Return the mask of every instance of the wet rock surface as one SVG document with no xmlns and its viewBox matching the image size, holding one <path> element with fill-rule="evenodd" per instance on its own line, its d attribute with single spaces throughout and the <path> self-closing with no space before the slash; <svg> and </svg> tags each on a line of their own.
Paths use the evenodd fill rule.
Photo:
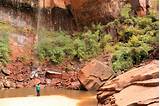
<svg viewBox="0 0 160 106">
<path fill-rule="evenodd" d="M 158 102 L 159 94 L 158 96 L 159 82 L 159 73 L 158 60 L 154 60 L 149 63 L 143 66 L 136 68 L 132 69 L 129 71 L 117 77 L 110 81 L 106 81 L 106 83 L 100 88 L 98 94 L 97 92 L 97 97 L 99 105 L 97 106 L 119 105 L 117 106 L 133 106 L 142 105 L 146 106 L 150 105 L 157 106 L 154 104 L 160 103 Z"/>
<path fill-rule="evenodd" d="M 104 64 L 104 63 L 97 60 L 92 60 L 90 63 L 86 64 L 86 66 L 82 68 L 80 72 L 79 73 L 79 78 L 78 78 L 81 83 L 86 90 L 97 90 L 103 83 L 104 85 L 104 81 L 108 80 L 112 78 L 113 78 L 114 74 L 114 71 L 113 73 L 112 68 Z"/>
</svg>

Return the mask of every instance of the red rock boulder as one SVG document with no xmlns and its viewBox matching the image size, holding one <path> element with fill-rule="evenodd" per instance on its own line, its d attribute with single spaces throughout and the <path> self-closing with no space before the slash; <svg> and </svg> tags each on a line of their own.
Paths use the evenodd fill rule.
<svg viewBox="0 0 160 106">
<path fill-rule="evenodd" d="M 61 79 L 62 77 L 62 73 L 54 71 L 46 71 L 45 77 L 50 79 L 57 78 Z"/>
<path fill-rule="evenodd" d="M 114 75 L 114 71 L 113 73 L 112 68 L 97 60 L 92 60 L 90 63 L 86 64 L 87 65 L 83 68 L 81 70 L 79 73 L 79 78 L 78 78 L 83 87 L 87 90 L 97 90 L 104 82 L 105 81 L 113 77 Z"/>
<path fill-rule="evenodd" d="M 108 81 L 100 88 L 98 94 L 97 92 L 97 97 L 99 105 L 97 106 L 157 106 L 157 105 L 159 102 L 158 97 L 159 99 L 158 91 L 159 93 L 159 64 L 158 66 L 159 61 L 155 60 L 156 61 L 151 61 L 149 64 L 142 66 L 141 67 L 132 69 L 125 73 L 117 77 L 112 80 Z"/>
</svg>

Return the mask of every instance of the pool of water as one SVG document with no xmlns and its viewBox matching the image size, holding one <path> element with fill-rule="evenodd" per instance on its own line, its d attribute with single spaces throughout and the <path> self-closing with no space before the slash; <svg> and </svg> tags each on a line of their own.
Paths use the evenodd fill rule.
<svg viewBox="0 0 160 106">
<path fill-rule="evenodd" d="M 14 89 L 4 90 L 0 90 L 0 106 L 45 106 L 43 105 L 48 106 L 97 106 L 96 93 L 97 92 L 93 92 L 73 90 L 58 89 L 52 88 L 45 88 L 41 90 L 41 96 L 39 97 L 35 97 L 36 93 L 34 88 L 25 88 L 21 89 Z"/>
</svg>

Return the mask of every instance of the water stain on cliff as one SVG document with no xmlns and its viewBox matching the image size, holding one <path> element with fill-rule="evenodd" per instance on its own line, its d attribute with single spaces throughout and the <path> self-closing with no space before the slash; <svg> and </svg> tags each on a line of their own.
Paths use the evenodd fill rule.
<svg viewBox="0 0 160 106">
<path fill-rule="evenodd" d="M 51 9 L 41 9 L 40 12 L 40 17 L 38 17 L 38 8 L 31 8 L 27 7 L 19 8 L 13 8 L 12 6 L 8 5 L 4 5 L 0 4 L 0 19 L 1 21 L 5 21 L 9 22 L 14 25 L 20 27 L 27 27 L 27 26 L 36 28 L 37 27 L 37 23 L 39 20 L 39 26 L 44 27 L 50 30 L 59 30 L 72 31 L 76 29 L 76 25 L 73 17 L 69 9 L 63 9 L 56 7 L 55 7 Z"/>
</svg>

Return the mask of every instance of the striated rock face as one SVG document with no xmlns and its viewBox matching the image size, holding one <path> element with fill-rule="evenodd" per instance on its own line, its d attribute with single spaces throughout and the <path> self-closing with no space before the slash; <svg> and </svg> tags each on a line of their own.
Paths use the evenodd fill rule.
<svg viewBox="0 0 160 106">
<path fill-rule="evenodd" d="M 159 71 L 158 62 L 160 61 L 155 60 L 146 65 L 138 68 L 132 69 L 129 71 L 119 76 L 112 80 L 106 82 L 99 90 L 97 97 L 99 105 L 97 106 L 108 106 L 112 105 L 125 106 L 135 106 L 139 105 L 146 106 L 150 105 L 155 106 L 159 103 L 159 97 L 158 93 L 159 85 Z"/>
<path fill-rule="evenodd" d="M 120 13 L 121 1 L 119 0 L 71 0 L 71 4 L 72 12 L 77 22 L 82 25 L 88 25 L 92 23 L 93 22 L 95 23 L 100 22 L 105 23 L 110 21 L 118 17 Z"/>
<path fill-rule="evenodd" d="M 103 84 L 105 83 L 103 82 L 113 77 L 114 75 L 114 73 L 110 67 L 101 62 L 97 60 L 93 60 L 89 63 L 83 68 L 82 69 L 79 74 L 79 78 L 78 78 L 81 83 L 86 90 L 96 90 Z"/>
<path fill-rule="evenodd" d="M 151 6 L 150 0 L 130 0 L 131 7 L 132 11 L 132 15 L 144 16 L 148 14 L 150 6 Z"/>
<path fill-rule="evenodd" d="M 44 8 L 52 8 L 57 7 L 61 8 L 66 9 L 67 5 L 70 5 L 70 0 L 39 0 L 39 7 Z"/>
</svg>

